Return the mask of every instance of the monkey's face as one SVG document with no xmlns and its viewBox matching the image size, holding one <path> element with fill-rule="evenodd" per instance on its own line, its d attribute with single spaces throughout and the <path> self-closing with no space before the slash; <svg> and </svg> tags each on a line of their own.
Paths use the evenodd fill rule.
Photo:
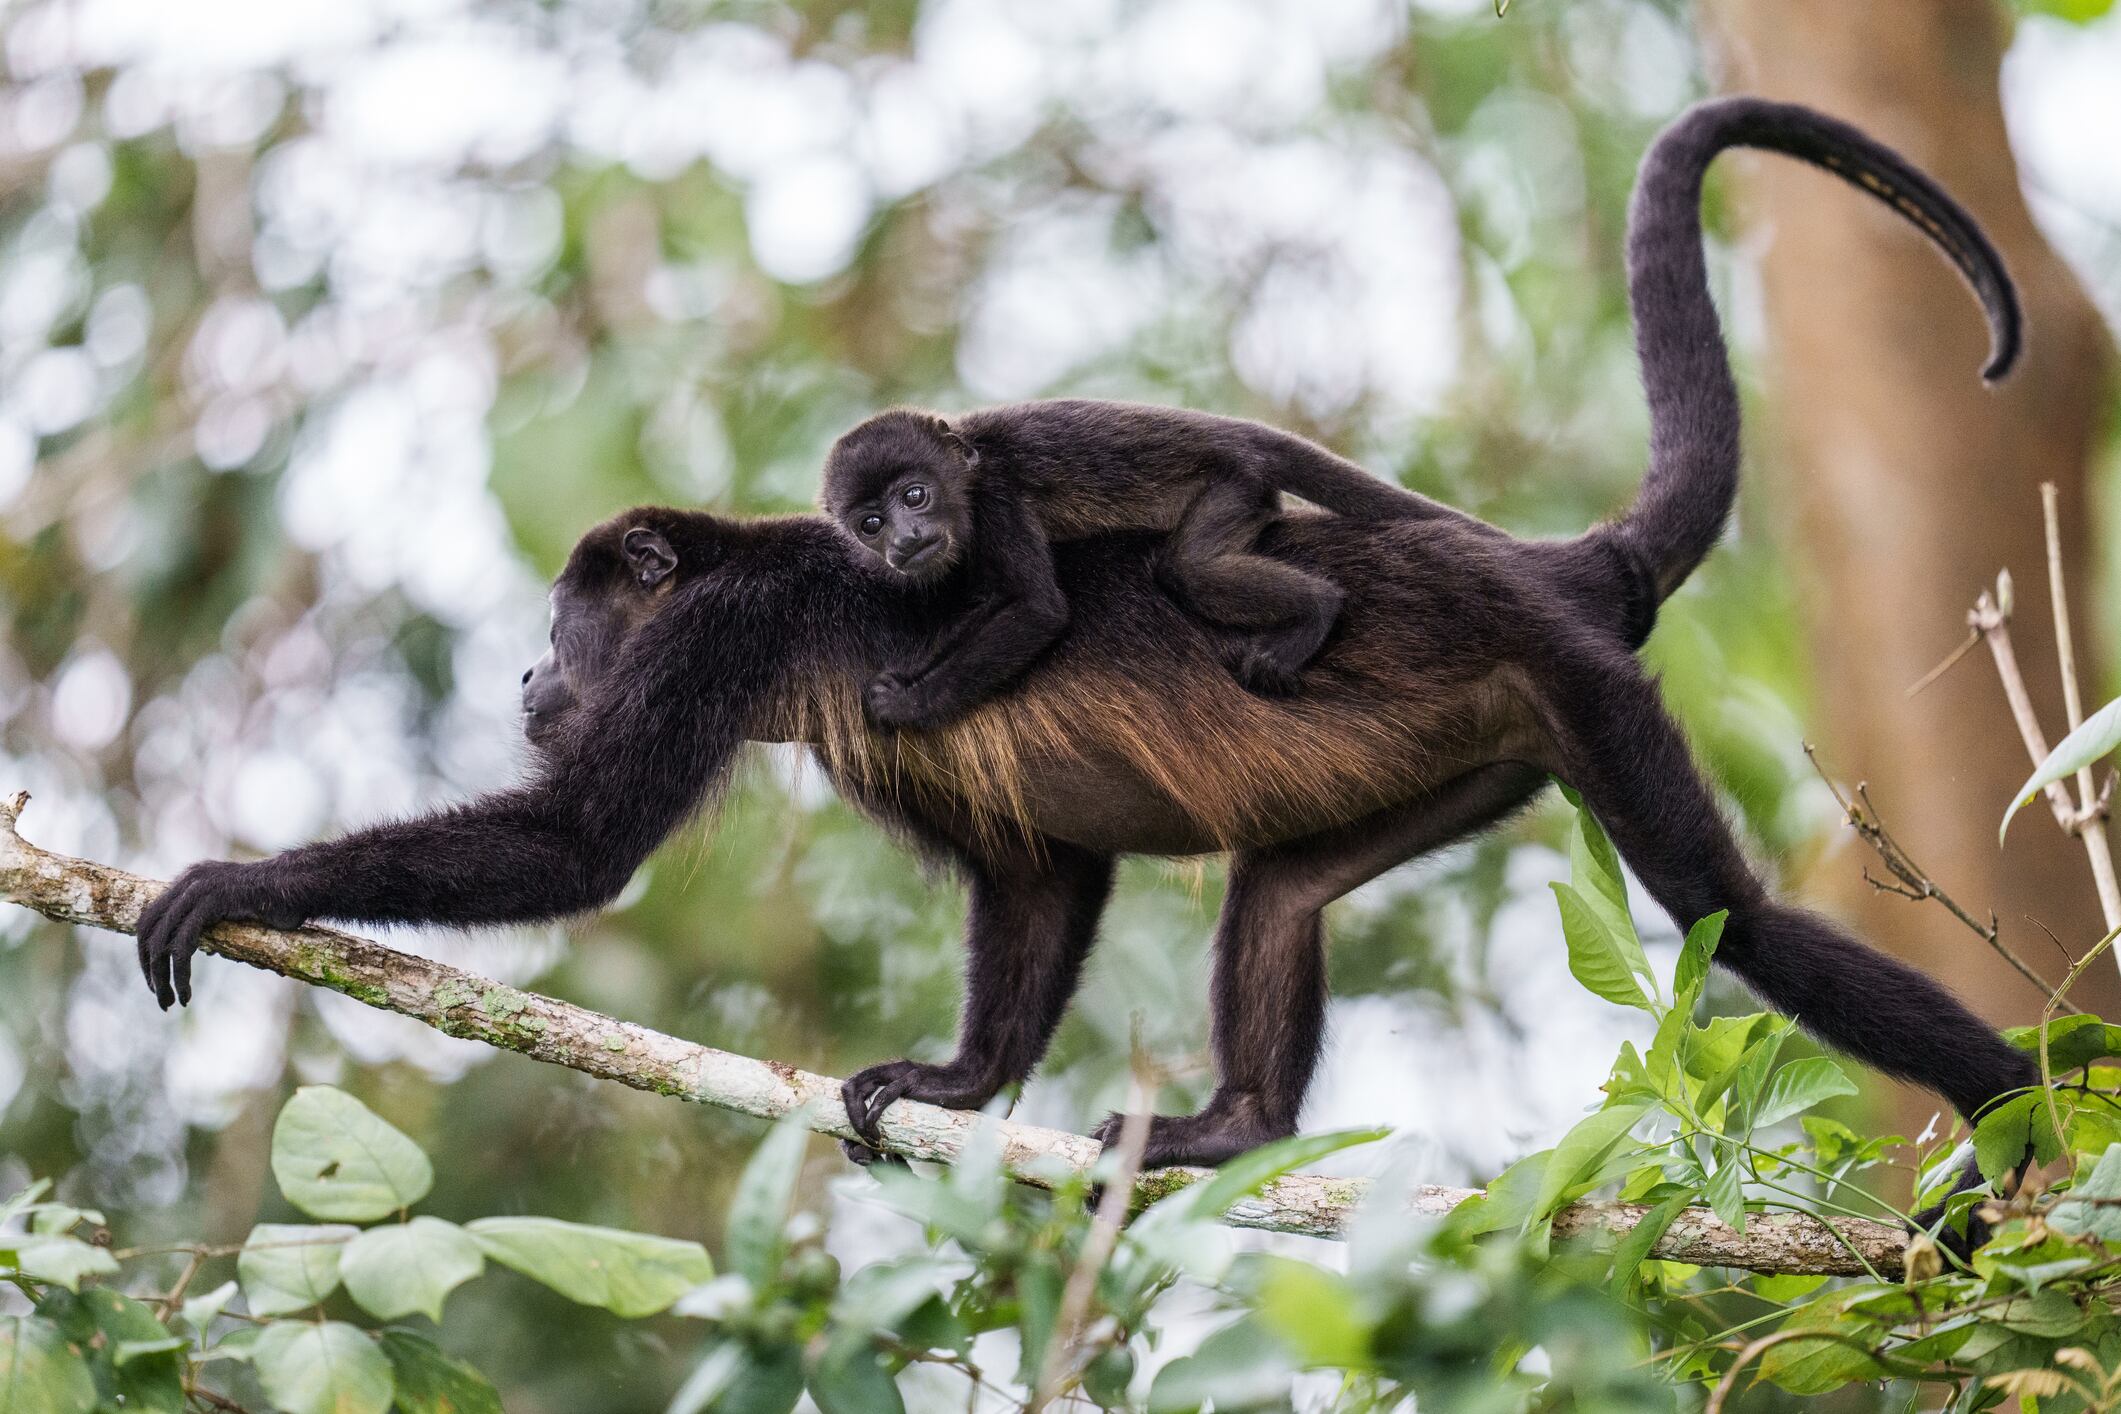
<svg viewBox="0 0 2121 1414">
<path fill-rule="evenodd" d="M 583 538 L 551 592 L 550 648 L 522 677 L 523 724 L 526 737 L 535 748 L 546 745 L 580 702 L 609 675 L 628 637 L 649 617 L 674 584 L 679 561 L 667 538 L 657 530 L 638 525 L 615 534 L 608 525 Z"/>
<path fill-rule="evenodd" d="M 918 414 L 887 413 L 871 420 L 841 439 L 828 459 L 825 478 L 826 508 L 857 544 L 917 584 L 937 581 L 960 563 L 970 545 L 972 472 L 976 457 L 942 420 Z"/>
<path fill-rule="evenodd" d="M 919 583 L 939 579 L 958 563 L 966 540 L 962 500 L 945 476 L 934 474 L 943 468 L 915 468 L 896 478 L 877 496 L 852 508 L 844 522 L 857 541 L 893 570 Z"/>
</svg>

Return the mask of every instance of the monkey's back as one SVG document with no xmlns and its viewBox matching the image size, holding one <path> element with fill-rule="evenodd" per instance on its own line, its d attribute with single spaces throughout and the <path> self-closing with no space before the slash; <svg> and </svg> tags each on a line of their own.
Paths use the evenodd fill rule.
<svg viewBox="0 0 2121 1414">
<path fill-rule="evenodd" d="M 1062 548 L 1057 566 L 1072 607 L 1071 628 L 1021 685 L 940 731 L 888 734 L 869 729 L 857 710 L 854 678 L 833 692 L 823 752 L 828 765 L 861 789 L 883 791 L 960 835 L 995 837 L 1028 832 L 1141 852 L 1183 854 L 1270 843 L 1341 824 L 1435 787 L 1473 767 L 1536 748 L 1525 665 L 1560 606 L 1576 543 L 1535 545 L 1449 523 L 1369 523 L 1307 515 L 1271 527 L 1262 550 L 1330 577 L 1350 592 L 1341 623 L 1291 699 L 1249 694 L 1221 666 L 1215 629 L 1184 614 L 1153 585 L 1154 539 L 1109 535 Z"/>
<path fill-rule="evenodd" d="M 985 468 L 1008 475 L 1035 511 L 1050 540 L 1063 543 L 1105 533 L 1165 532 L 1174 528 L 1211 473 L 1213 456 L 1244 457 L 1262 426 L 1244 420 L 1179 408 L 1086 399 L 1052 399 L 980 409 L 957 419 L 956 426 L 979 451 Z"/>
</svg>

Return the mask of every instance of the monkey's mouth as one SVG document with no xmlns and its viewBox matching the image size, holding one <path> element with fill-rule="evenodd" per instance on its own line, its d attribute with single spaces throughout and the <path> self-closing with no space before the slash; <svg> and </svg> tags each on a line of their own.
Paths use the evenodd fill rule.
<svg viewBox="0 0 2121 1414">
<path fill-rule="evenodd" d="M 895 549 L 887 554 L 887 563 L 899 573 L 919 578 L 942 564 L 949 537 L 938 536 L 921 542 L 902 554 Z"/>
</svg>

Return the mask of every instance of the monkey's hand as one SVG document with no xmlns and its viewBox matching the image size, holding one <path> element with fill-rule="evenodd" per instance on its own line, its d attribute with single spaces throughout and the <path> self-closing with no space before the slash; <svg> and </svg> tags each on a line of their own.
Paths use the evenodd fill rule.
<svg viewBox="0 0 2121 1414">
<path fill-rule="evenodd" d="M 954 1063 L 943 1065 L 901 1060 L 866 1068 L 843 1082 L 842 1097 L 851 1127 L 870 1144 L 841 1140 L 843 1152 L 856 1163 L 867 1164 L 888 1157 L 872 1146 L 882 1144 L 881 1117 L 890 1104 L 904 1097 L 953 1109 L 977 1110 L 1003 1088 L 1000 1080 Z"/>
<path fill-rule="evenodd" d="M 880 673 L 867 685 L 864 694 L 865 706 L 871 719 L 880 725 L 892 728 L 919 728 L 933 724 L 934 715 L 930 698 L 917 681 L 888 668 Z"/>
<path fill-rule="evenodd" d="M 247 863 L 208 861 L 189 867 L 143 910 L 136 929 L 137 954 L 143 975 L 164 1011 L 177 1002 L 188 1005 L 191 999 L 191 961 L 204 932 L 220 920 L 259 922 L 277 928 L 296 928 L 307 918 L 276 884 L 273 862 Z"/>
</svg>

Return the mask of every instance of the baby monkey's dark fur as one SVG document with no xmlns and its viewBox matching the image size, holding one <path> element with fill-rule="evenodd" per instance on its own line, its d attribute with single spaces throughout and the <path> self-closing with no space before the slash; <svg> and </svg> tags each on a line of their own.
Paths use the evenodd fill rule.
<svg viewBox="0 0 2121 1414">
<path fill-rule="evenodd" d="M 936 636 L 907 660 L 889 665 L 866 688 L 865 701 L 875 720 L 889 726 L 932 727 L 954 718 L 1012 683 L 1062 634 L 1069 607 L 1055 578 L 1052 544 L 1108 532 L 1167 531 L 1156 580 L 1184 609 L 1213 624 L 1240 631 L 1226 643 L 1226 664 L 1249 689 L 1291 695 L 1340 614 L 1343 591 L 1309 571 L 1253 552 L 1261 531 L 1280 514 L 1283 490 L 1336 513 L 1380 520 L 1461 514 L 1379 479 L 1312 442 L 1257 422 L 1182 409 L 1096 400 L 1060 399 L 987 408 L 949 419 L 917 409 L 894 409 L 868 419 L 840 438 L 827 456 L 821 498 L 823 508 L 860 546 L 915 583 L 938 588 Z"/>
<path fill-rule="evenodd" d="M 956 1054 L 945 1062 L 899 1060 L 860 1071 L 843 1090 L 851 1132 L 875 1140 L 883 1111 L 900 1097 L 976 1108 L 1034 1068 L 1074 990 L 1121 854 L 1231 852 L 1210 997 L 1218 1087 L 1200 1113 L 1152 1121 L 1146 1164 L 1213 1163 L 1294 1131 L 1324 1033 L 1323 907 L 1383 871 L 1497 823 L 1558 777 L 1575 787 L 1650 895 L 1681 924 L 1729 910 L 1716 962 L 1830 1046 L 1942 1095 L 1965 1117 L 2038 1080 L 2036 1066 L 1930 978 L 1774 895 L 1749 863 L 1634 652 L 1656 609 L 1718 539 L 1736 488 L 1740 410 L 1707 284 L 1697 211 L 1704 168 L 1727 146 L 1769 147 L 1834 171 L 1909 216 L 1967 273 L 1991 319 L 1991 376 L 2007 370 L 2019 345 L 2019 311 L 2000 261 L 1973 221 L 1926 177 L 1856 130 L 1797 106 L 1729 99 L 1690 110 L 1646 156 L 1630 218 L 1629 289 L 1651 419 L 1649 469 L 1637 503 L 1619 520 L 1567 541 L 1525 542 L 1455 515 L 1380 521 L 1308 514 L 1274 521 L 1257 553 L 1347 590 L 1340 623 L 1292 698 L 1248 694 L 1217 666 L 1228 635 L 1183 612 L 1156 587 L 1157 537 L 1107 534 L 1056 547 L 1057 581 L 1075 611 L 1059 642 L 1011 689 L 934 732 L 873 731 L 857 701 L 861 684 L 932 639 L 935 605 L 814 516 L 747 522 L 662 507 L 632 511 L 586 534 L 554 588 L 554 651 L 524 686 L 540 764 L 520 786 L 249 864 L 195 865 L 145 908 L 138 930 L 141 968 L 164 1005 L 189 998 L 191 954 L 219 919 L 421 921 L 469 925 L 556 917 L 608 903 L 651 850 L 714 793 L 744 739 L 807 741 L 847 798 L 963 876 L 969 888 L 967 995 Z"/>
</svg>

